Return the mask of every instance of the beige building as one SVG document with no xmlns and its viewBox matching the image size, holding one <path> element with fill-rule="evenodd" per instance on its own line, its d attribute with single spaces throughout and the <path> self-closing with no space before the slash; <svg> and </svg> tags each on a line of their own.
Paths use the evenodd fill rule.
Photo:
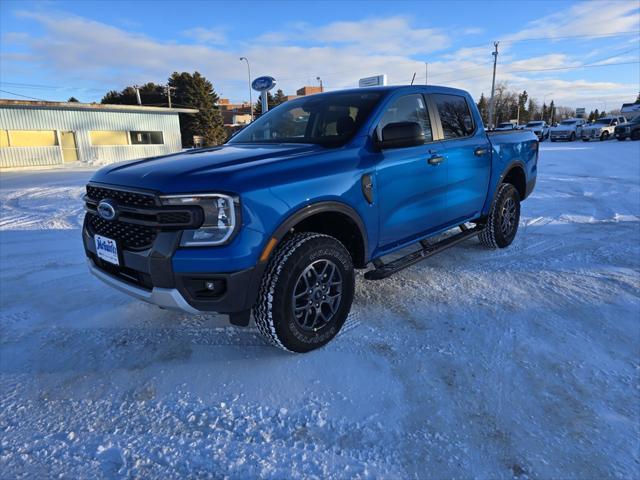
<svg viewBox="0 0 640 480">
<path fill-rule="evenodd" d="M 96 163 L 100 164 L 155 156 L 177 152 L 182 149 L 179 118 L 179 113 L 198 113 L 195 109 L 167 108 L 125 105 L 113 105 L 13 100 L 0 100 L 0 168 L 61 165 L 70 162 Z"/>
</svg>

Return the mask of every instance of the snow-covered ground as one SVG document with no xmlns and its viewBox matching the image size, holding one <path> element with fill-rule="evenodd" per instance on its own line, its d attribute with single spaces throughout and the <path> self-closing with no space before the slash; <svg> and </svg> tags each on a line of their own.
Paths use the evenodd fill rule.
<svg viewBox="0 0 640 480">
<path fill-rule="evenodd" d="M 511 249 L 486 252 L 474 239 L 380 283 L 358 280 L 354 316 L 343 333 L 324 349 L 305 355 L 290 355 L 266 345 L 254 330 L 230 327 L 223 316 L 184 316 L 141 303 L 105 286 L 87 274 L 80 238 L 83 186 L 92 171 L 2 173 L 0 183 L 0 304 L 0 478 L 182 478 L 484 478 L 589 479 L 640 478 L 640 142 L 542 143 L 536 192 L 523 205 L 522 227 Z"/>
</svg>

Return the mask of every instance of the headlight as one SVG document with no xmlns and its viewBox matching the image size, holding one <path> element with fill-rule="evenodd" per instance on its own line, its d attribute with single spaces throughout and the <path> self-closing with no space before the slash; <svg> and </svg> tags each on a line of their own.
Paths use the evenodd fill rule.
<svg viewBox="0 0 640 480">
<path fill-rule="evenodd" d="M 202 225 L 199 229 L 183 230 L 180 245 L 188 247 L 193 246 L 210 246 L 221 245 L 227 242 L 235 232 L 239 215 L 239 199 L 223 194 L 196 194 L 192 195 L 173 195 L 160 197 L 163 205 L 198 206 L 204 210 L 204 220 Z"/>
</svg>

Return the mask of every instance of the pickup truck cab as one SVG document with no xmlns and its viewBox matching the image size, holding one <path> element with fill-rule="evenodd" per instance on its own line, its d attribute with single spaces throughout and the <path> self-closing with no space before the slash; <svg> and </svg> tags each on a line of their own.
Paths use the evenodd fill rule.
<svg viewBox="0 0 640 480">
<path fill-rule="evenodd" d="M 628 121 L 629 122 L 622 123 L 615 127 L 614 134 L 617 140 L 622 141 L 626 140 L 628 137 L 632 140 L 640 140 L 640 114 L 634 118 Z"/>
<path fill-rule="evenodd" d="M 585 120 L 577 118 L 562 120 L 557 126 L 550 128 L 549 137 L 552 143 L 558 140 L 563 140 L 574 141 L 581 136 L 582 129 L 585 124 Z"/>
<path fill-rule="evenodd" d="M 288 351 L 305 352 L 326 344 L 338 333 L 350 311 L 355 289 L 355 270 L 373 267 L 364 274 L 365 280 L 379 280 L 475 235 L 489 248 L 505 248 L 513 241 L 519 225 L 520 203 L 533 191 L 537 171 L 538 141 L 531 131 L 486 134 L 472 97 L 462 90 L 432 86 L 390 86 L 348 90 L 307 96 L 285 102 L 253 122 L 224 145 L 107 166 L 98 171 L 87 186 L 83 242 L 91 272 L 106 283 L 144 301 L 189 313 L 217 312 L 229 315 L 232 324 L 248 326 L 251 312 L 259 331 L 273 344 Z M 388 255 L 412 244 L 418 249 L 387 263 Z M 460 231 L 452 235 L 439 235 L 454 228 Z"/>
<path fill-rule="evenodd" d="M 618 125 L 626 122 L 625 117 L 613 116 L 597 118 L 593 123 L 584 125 L 581 132 L 581 137 L 583 141 L 588 141 L 593 139 L 597 139 L 603 141 L 613 137 L 615 128 Z"/>
<path fill-rule="evenodd" d="M 546 138 L 548 138 L 549 134 L 549 127 L 545 121 L 531 121 L 526 124 L 525 128 L 533 132 L 538 138 L 538 140 L 542 142 Z"/>
</svg>

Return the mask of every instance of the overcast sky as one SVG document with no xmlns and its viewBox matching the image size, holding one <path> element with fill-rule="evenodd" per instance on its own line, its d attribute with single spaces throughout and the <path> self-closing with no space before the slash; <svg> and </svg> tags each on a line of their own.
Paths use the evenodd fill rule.
<svg viewBox="0 0 640 480">
<path fill-rule="evenodd" d="M 355 86 L 360 77 L 386 73 L 390 84 L 408 84 L 415 71 L 418 84 L 425 81 L 425 61 L 428 65 L 429 83 L 466 88 L 476 97 L 490 93 L 493 41 L 501 41 L 497 80 L 547 102 L 554 98 L 557 104 L 590 109 L 619 108 L 621 103 L 634 101 L 640 87 L 640 3 L 635 0 L 605 2 L 541 0 L 415 2 L 387 1 L 264 2 L 112 1 L 35 2 L 2 0 L 0 4 L 0 98 L 25 98 L 18 95 L 49 100 L 65 100 L 72 95 L 83 101 L 99 101 L 105 91 L 150 81 L 164 84 L 170 71 L 200 71 L 212 81 L 218 94 L 236 101 L 248 100 L 247 71 L 239 56 L 249 57 L 253 76 L 272 75 L 287 94 L 304 85 L 316 85 L 320 75 L 327 90 Z"/>
</svg>

